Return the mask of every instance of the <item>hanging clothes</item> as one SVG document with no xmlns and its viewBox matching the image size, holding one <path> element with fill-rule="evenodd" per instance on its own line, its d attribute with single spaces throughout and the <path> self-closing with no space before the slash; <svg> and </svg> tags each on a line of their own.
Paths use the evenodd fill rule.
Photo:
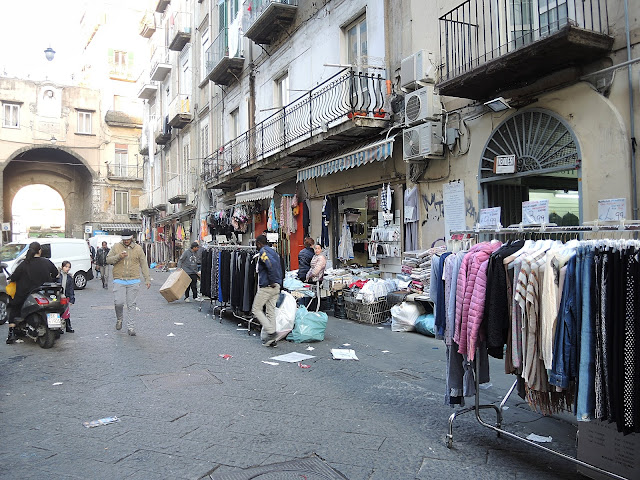
<svg viewBox="0 0 640 480">
<path fill-rule="evenodd" d="M 418 186 L 417 185 L 404 191 L 404 213 L 405 235 L 405 251 L 412 251 L 418 249 Z"/>
<path fill-rule="evenodd" d="M 304 237 L 308 237 L 309 235 L 310 219 L 309 200 L 305 199 L 302 206 L 303 218 L 302 220 Z M 323 205 L 323 227 L 324 225 L 324 203 Z M 324 233 L 324 228 L 323 231 Z"/>
<path fill-rule="evenodd" d="M 351 232 L 345 215 L 343 218 L 343 222 L 341 231 L 341 235 L 338 247 L 338 258 L 345 262 L 354 258 L 352 237 L 351 236 Z"/>
<path fill-rule="evenodd" d="M 326 195 L 323 200 L 322 215 L 321 243 L 321 247 L 325 248 L 329 247 L 330 243 L 329 238 L 329 228 L 328 230 L 331 214 L 331 204 Z"/>
</svg>

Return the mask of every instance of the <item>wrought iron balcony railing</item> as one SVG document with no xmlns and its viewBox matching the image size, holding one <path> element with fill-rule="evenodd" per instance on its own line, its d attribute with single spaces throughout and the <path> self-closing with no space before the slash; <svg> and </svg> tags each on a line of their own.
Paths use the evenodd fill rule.
<svg viewBox="0 0 640 480">
<path fill-rule="evenodd" d="M 294 19 L 298 4 L 298 0 L 245 0 L 243 5 L 244 11 L 248 13 L 243 17 L 243 27 L 245 36 L 260 44 L 269 44 L 274 35 L 287 28 Z"/>
<path fill-rule="evenodd" d="M 143 177 L 143 170 L 141 165 L 129 165 L 112 162 L 112 163 L 107 164 L 107 176 L 110 178 L 124 178 L 134 180 L 141 180 Z"/>
<path fill-rule="evenodd" d="M 467 0 L 439 18 L 441 64 L 440 81 L 446 81 L 466 73 L 486 63 L 522 48 L 550 37 L 568 27 L 575 27 L 584 31 L 604 35 L 609 35 L 608 14 L 608 0 Z"/>
<path fill-rule="evenodd" d="M 287 105 L 246 132 L 223 145 L 212 155 L 203 161 L 202 177 L 207 182 L 213 181 L 246 167 L 260 160 L 267 158 L 296 144 L 347 121 L 356 118 L 372 118 L 383 119 L 388 118 L 384 109 L 385 93 L 385 79 L 379 74 L 357 73 L 349 69 L 340 72 Z"/>
<path fill-rule="evenodd" d="M 232 59 L 243 59 L 242 36 L 239 29 L 234 32 L 225 27 L 219 34 L 205 53 L 205 77 L 217 82 L 221 79 L 226 78 L 228 69 L 234 62 L 229 61 Z"/>
<path fill-rule="evenodd" d="M 166 45 L 170 50 L 179 51 L 190 41 L 192 28 L 191 25 L 191 15 L 187 12 L 173 12 L 166 21 Z"/>
</svg>

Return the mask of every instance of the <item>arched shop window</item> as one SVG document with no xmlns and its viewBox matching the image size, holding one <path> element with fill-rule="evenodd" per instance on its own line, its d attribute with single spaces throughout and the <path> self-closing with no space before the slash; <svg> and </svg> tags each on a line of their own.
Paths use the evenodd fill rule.
<svg viewBox="0 0 640 480">
<path fill-rule="evenodd" d="M 549 199 L 550 222 L 560 225 L 578 225 L 581 218 L 580 185 L 578 180 L 580 168 L 580 151 L 578 143 L 568 124 L 559 116 L 552 112 L 540 109 L 530 109 L 516 114 L 508 118 L 496 127 L 484 148 L 479 169 L 479 179 L 481 187 L 481 208 L 501 206 L 502 210 L 502 222 L 504 226 L 521 222 L 521 205 L 523 201 L 532 200 Z M 499 169 L 494 168 L 497 157 L 515 156 L 515 167 L 513 173 L 499 173 Z"/>
</svg>

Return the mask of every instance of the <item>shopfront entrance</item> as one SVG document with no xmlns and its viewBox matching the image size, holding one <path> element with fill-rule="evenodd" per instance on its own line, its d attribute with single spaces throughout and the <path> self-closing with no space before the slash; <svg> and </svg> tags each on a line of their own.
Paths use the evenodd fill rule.
<svg viewBox="0 0 640 480">
<path fill-rule="evenodd" d="M 504 227 L 522 222 L 522 202 L 532 200 L 549 200 L 549 222 L 564 226 L 580 224 L 582 217 L 580 151 L 576 137 L 565 120 L 551 111 L 539 109 L 530 109 L 509 117 L 495 129 L 484 148 L 479 171 L 481 194 L 479 201 L 481 208 L 501 207 L 501 222 Z M 513 163 L 512 171 L 508 171 L 511 159 Z"/>
</svg>

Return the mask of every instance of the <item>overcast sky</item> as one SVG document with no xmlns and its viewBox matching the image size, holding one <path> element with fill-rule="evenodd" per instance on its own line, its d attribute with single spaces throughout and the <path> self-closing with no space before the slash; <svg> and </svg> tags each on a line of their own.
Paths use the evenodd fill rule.
<svg viewBox="0 0 640 480">
<path fill-rule="evenodd" d="M 2 35 L 4 41 L 0 43 L 0 74 L 37 80 L 48 79 L 69 84 L 70 76 L 81 51 L 81 46 L 76 37 L 79 30 L 79 20 L 86 0 L 13 0 L 2 2 Z M 44 50 L 50 46 L 56 51 L 55 59 L 50 63 L 45 59 Z"/>
</svg>

